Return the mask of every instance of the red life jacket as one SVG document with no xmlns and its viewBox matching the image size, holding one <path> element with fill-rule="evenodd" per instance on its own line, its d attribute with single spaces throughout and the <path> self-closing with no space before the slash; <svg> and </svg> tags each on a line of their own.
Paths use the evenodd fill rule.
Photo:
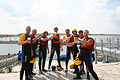
<svg viewBox="0 0 120 80">
<path fill-rule="evenodd" d="M 68 41 L 68 43 L 74 42 L 74 37 L 79 37 L 79 35 L 74 36 L 72 35 Z"/>
<path fill-rule="evenodd" d="M 53 36 L 52 43 L 60 43 L 59 38 L 60 40 L 59 35 L 58 33 L 54 38 Z"/>
<path fill-rule="evenodd" d="M 46 41 L 39 40 L 39 45 L 48 45 L 48 40 Z M 42 38 L 48 38 L 43 36 L 42 36 Z"/>
<path fill-rule="evenodd" d="M 95 43 L 93 38 L 87 38 L 86 41 L 89 41 L 87 40 L 92 39 L 93 40 L 93 44 L 89 45 L 81 45 L 80 48 L 81 49 L 94 50 L 94 43 Z M 83 39 L 84 41 L 86 40 L 84 39 Z"/>
<path fill-rule="evenodd" d="M 32 45 L 37 45 L 38 44 L 38 40 L 36 40 L 33 44 L 33 42 L 32 40 Z M 36 37 L 31 35 L 31 40 L 35 38 Z"/>
</svg>

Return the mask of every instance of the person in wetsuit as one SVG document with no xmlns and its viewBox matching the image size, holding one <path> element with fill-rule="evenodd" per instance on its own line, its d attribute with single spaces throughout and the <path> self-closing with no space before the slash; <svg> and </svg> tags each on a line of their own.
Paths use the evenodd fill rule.
<svg viewBox="0 0 120 80">
<path fill-rule="evenodd" d="M 83 36 L 84 34 L 84 39 L 82 40 L 77 39 L 79 38 L 74 38 L 81 43 L 83 44 L 80 46 L 80 52 L 78 56 L 79 59 L 83 60 L 88 68 L 89 72 L 91 73 L 95 80 L 99 80 L 99 79 L 97 75 L 93 69 L 92 58 L 91 59 L 92 55 L 92 51 L 94 50 L 94 40 L 92 38 L 88 37 L 89 33 L 89 31 L 88 30 L 84 30 Z M 75 70 L 77 74 L 77 77 L 73 78 L 74 79 L 81 79 L 79 71 L 78 65 L 73 66 L 75 67 Z M 81 55 L 81 56 L 80 57 L 80 55 Z"/>
<path fill-rule="evenodd" d="M 59 67 L 61 67 L 63 69 L 61 66 L 60 59 L 60 47 L 63 51 L 62 45 L 59 44 L 61 44 L 60 41 L 60 35 L 58 33 L 58 28 L 56 26 L 54 29 L 55 34 L 54 32 L 53 39 L 51 41 L 51 45 L 52 43 L 51 48 L 51 52 L 49 61 L 48 70 L 51 71 L 50 68 L 52 61 L 55 51 L 56 51 L 58 59 L 58 63 Z"/>
<path fill-rule="evenodd" d="M 70 53 L 72 53 L 72 46 L 74 45 L 67 45 L 66 56 L 67 54 L 66 61 L 66 68 L 65 72 L 68 72 L 68 62 L 70 58 Z M 70 30 L 68 29 L 65 30 L 66 34 L 66 41 L 67 43 L 72 35 L 71 33 L 70 35 Z"/>
<path fill-rule="evenodd" d="M 47 72 L 47 70 L 45 68 L 45 64 L 47 53 L 47 49 L 48 51 L 48 55 L 49 53 L 49 51 L 48 42 L 50 38 L 47 38 L 48 32 L 46 29 L 43 33 L 43 35 L 39 40 L 39 46 L 40 44 L 39 49 L 39 70 L 41 74 L 43 70 L 43 72 Z M 41 63 L 41 62 L 43 58 L 42 69 L 41 71 Z"/>
<path fill-rule="evenodd" d="M 26 77 L 25 76 L 26 80 L 32 80 L 32 77 L 30 73 L 31 68 L 30 67 L 30 62 L 32 53 L 30 52 L 32 51 L 31 44 L 32 41 L 30 33 L 31 29 L 30 25 L 29 27 L 28 25 L 26 28 L 26 33 L 22 34 L 19 39 L 18 44 L 18 45 L 22 45 L 22 65 L 20 73 L 20 80 L 23 80 L 23 75 L 25 70 L 25 75 Z M 41 36 L 41 34 L 37 36 L 33 41 L 33 44 L 37 39 L 37 38 Z"/>
<path fill-rule="evenodd" d="M 33 44 L 33 40 L 32 42 L 31 46 L 32 44 L 31 48 L 32 46 L 33 56 L 32 54 L 31 59 L 36 58 L 36 51 L 38 44 L 38 40 L 36 40 Z M 35 34 L 36 36 L 37 30 L 35 29 L 32 30 L 31 38 L 32 40 L 35 39 Z M 33 72 L 33 65 L 35 64 L 31 63 L 30 62 L 30 66 L 31 70 L 30 68 L 30 74 L 35 75 L 37 74 Z"/>
<path fill-rule="evenodd" d="M 30 59 L 31 49 L 31 44 L 30 40 L 31 42 L 30 30 L 31 32 L 31 28 L 32 27 L 28 26 L 26 28 L 26 33 L 21 35 L 18 42 L 18 45 L 22 45 L 22 65 L 20 73 L 20 80 L 23 80 L 23 75 L 25 70 L 25 73 L 26 79 L 30 79 L 28 80 L 32 79 L 32 78 L 29 73 L 29 69 L 28 68 Z M 28 39 L 29 37 L 29 41 Z"/>
<path fill-rule="evenodd" d="M 77 33 L 77 29 L 73 29 L 72 32 L 73 35 L 71 36 L 67 43 L 67 45 L 72 45 L 72 47 L 71 51 L 73 55 L 73 56 L 74 61 L 77 55 L 78 51 L 77 43 L 74 39 L 76 36 L 78 39 L 79 35 Z M 72 73 L 75 74 L 75 71 Z"/>
</svg>

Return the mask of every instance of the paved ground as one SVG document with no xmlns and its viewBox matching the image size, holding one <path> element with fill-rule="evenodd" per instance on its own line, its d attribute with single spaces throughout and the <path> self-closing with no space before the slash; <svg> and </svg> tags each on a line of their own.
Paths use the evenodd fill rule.
<svg viewBox="0 0 120 80">
<path fill-rule="evenodd" d="M 97 62 L 99 63 L 95 65 L 94 63 L 94 69 L 98 75 L 100 79 L 101 80 L 120 80 L 120 62 L 114 63 L 108 63 L 104 64 L 100 62 Z M 34 77 L 35 80 L 73 80 L 73 77 L 76 75 L 72 74 L 73 70 L 74 69 L 69 69 L 68 73 L 65 73 L 64 70 L 62 71 L 49 72 L 42 74 L 38 75 L 40 74 L 38 74 L 35 76 Z M 19 80 L 19 75 L 21 66 L 19 65 L 13 68 L 13 72 L 12 73 L 0 74 L 0 80 Z M 35 69 L 33 70 L 36 71 L 37 74 L 38 72 L 38 64 L 37 62 L 35 67 L 34 65 Z M 88 80 L 84 78 L 86 78 L 86 75 L 81 76 L 84 77 L 80 80 Z M 57 64 L 57 62 L 55 61 L 53 61 L 52 64 L 53 65 Z M 62 66 L 65 67 L 65 62 L 62 62 Z M 91 75 L 91 80 L 94 80 L 92 77 Z M 46 68 L 47 70 L 47 66 L 46 64 Z M 73 61 L 68 62 L 70 63 Z M 48 64 L 48 62 L 45 63 Z"/>
</svg>

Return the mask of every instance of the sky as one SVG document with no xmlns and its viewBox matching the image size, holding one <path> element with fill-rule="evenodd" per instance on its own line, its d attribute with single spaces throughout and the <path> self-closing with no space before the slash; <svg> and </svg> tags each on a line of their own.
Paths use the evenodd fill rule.
<svg viewBox="0 0 120 80">
<path fill-rule="evenodd" d="M 0 34 L 14 34 L 25 33 L 25 30 L 26 26 L 31 26 L 32 29 L 36 28 L 38 33 L 42 33 L 44 30 L 48 30 L 49 33 L 53 32 L 54 27 L 58 27 L 60 33 L 65 33 L 65 29 L 69 29 L 71 30 L 75 28 L 78 30 L 84 30 L 88 29 L 91 34 L 120 34 L 120 0 L 0 0 Z"/>
</svg>

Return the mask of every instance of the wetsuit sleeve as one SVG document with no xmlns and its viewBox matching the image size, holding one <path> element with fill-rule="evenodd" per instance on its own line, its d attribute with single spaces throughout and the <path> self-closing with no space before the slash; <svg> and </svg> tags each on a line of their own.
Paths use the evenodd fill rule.
<svg viewBox="0 0 120 80">
<path fill-rule="evenodd" d="M 90 44 L 91 45 L 94 43 L 92 39 L 89 39 L 88 41 Z"/>
<path fill-rule="evenodd" d="M 19 39 L 19 42 L 23 42 L 24 41 L 26 36 L 24 35 L 26 34 L 22 34 Z"/>
</svg>

